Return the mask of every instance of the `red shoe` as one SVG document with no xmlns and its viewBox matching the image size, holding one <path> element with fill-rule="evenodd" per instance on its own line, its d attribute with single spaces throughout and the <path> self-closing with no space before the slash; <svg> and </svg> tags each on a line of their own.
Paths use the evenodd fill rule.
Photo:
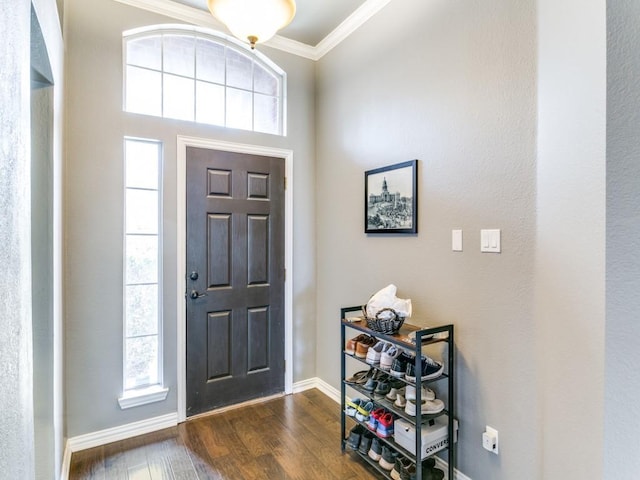
<svg viewBox="0 0 640 480">
<path fill-rule="evenodd" d="M 377 430 L 378 424 L 378 419 L 386 413 L 385 409 L 380 407 L 374 410 L 370 413 L 369 418 L 367 422 L 367 428 L 374 432 Z"/>
<path fill-rule="evenodd" d="M 388 412 L 378 418 L 376 434 L 379 436 L 385 438 L 392 437 L 394 430 L 394 416 Z"/>
</svg>

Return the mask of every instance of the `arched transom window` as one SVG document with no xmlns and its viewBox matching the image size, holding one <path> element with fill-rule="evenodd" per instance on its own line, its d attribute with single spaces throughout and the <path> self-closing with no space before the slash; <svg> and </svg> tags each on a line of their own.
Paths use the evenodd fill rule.
<svg viewBox="0 0 640 480">
<path fill-rule="evenodd" d="M 130 112 L 279 135 L 284 135 L 284 105 L 285 73 L 260 53 L 252 52 L 237 44 L 227 37 L 221 38 L 192 28 L 164 27 L 124 33 L 125 86 L 124 109 Z"/>
</svg>

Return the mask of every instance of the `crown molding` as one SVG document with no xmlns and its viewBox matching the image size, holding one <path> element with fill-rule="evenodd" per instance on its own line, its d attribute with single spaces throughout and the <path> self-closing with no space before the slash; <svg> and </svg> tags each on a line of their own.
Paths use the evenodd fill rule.
<svg viewBox="0 0 640 480">
<path fill-rule="evenodd" d="M 222 23 L 216 20 L 210 13 L 168 0 L 115 0 L 116 2 L 166 16 L 199 26 L 212 28 L 216 30 L 223 31 L 224 27 Z"/>
<path fill-rule="evenodd" d="M 392 0 L 367 0 L 321 41 L 317 45 L 314 49 L 316 54 L 316 60 L 320 59 L 354 32 L 361 26 L 388 4 Z"/>
<path fill-rule="evenodd" d="M 392 0 L 367 0 L 320 42 L 315 47 L 278 35 L 277 35 L 263 45 L 316 61 L 320 59 L 350 35 Z M 226 34 L 226 28 L 210 14 L 201 10 L 174 2 L 170 0 L 113 0 L 118 2 L 202 27 L 207 27 Z"/>
<path fill-rule="evenodd" d="M 304 43 L 297 41 L 278 35 L 276 35 L 268 41 L 264 43 L 264 45 L 315 61 L 319 60 L 316 53 L 316 48 Z"/>
</svg>

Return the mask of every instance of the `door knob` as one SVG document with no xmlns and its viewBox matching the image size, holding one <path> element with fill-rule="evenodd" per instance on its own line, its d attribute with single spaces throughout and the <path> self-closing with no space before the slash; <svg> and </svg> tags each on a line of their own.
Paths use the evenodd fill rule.
<svg viewBox="0 0 640 480">
<path fill-rule="evenodd" d="M 192 271 L 189 276 L 189 278 L 193 281 L 194 281 L 198 280 L 199 276 L 197 272 L 196 271 Z"/>
<path fill-rule="evenodd" d="M 193 299 L 197 299 L 203 297 L 207 295 L 206 293 L 199 293 L 197 290 L 193 289 L 190 293 L 190 298 Z"/>
</svg>

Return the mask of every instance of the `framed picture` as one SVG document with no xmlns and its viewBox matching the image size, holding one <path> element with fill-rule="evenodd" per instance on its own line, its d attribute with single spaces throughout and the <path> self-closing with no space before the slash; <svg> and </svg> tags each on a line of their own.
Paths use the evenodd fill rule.
<svg viewBox="0 0 640 480">
<path fill-rule="evenodd" d="M 418 233 L 417 218 L 417 199 L 418 195 L 417 180 L 417 159 L 371 170 L 365 172 L 365 233 L 370 234 L 384 233 L 407 234 L 414 234 Z"/>
</svg>

